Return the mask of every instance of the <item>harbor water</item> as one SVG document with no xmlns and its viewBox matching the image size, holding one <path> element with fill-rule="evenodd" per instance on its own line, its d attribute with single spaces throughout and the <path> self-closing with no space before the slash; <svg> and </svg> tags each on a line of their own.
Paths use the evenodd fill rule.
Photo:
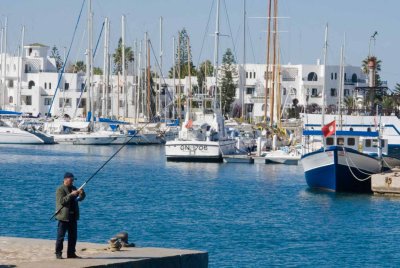
<svg viewBox="0 0 400 268">
<path fill-rule="evenodd" d="M 86 187 L 87 198 L 81 204 L 81 219 L 79 223 L 79 241 L 104 243 L 119 231 L 129 232 L 129 240 L 140 246 L 165 247 L 204 250 L 209 252 L 209 267 L 267 267 L 272 266 L 333 267 L 352 266 L 357 267 L 400 266 L 400 251 L 396 248 L 400 237 L 400 221 L 397 210 L 400 204 L 400 199 L 367 195 L 340 194 L 308 190 L 301 166 L 166 162 L 163 146 L 126 146 Z M 65 171 L 72 171 L 78 179 L 74 185 L 80 185 L 120 147 L 116 146 L 19 146 L 1 145 L 0 150 L 0 236 L 14 236 L 56 240 L 56 222 L 49 220 L 55 209 L 55 189 L 61 182 Z"/>
</svg>

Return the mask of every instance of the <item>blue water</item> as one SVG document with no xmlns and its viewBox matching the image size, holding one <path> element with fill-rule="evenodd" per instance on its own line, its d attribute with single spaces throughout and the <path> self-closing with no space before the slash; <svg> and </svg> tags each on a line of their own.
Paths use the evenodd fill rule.
<svg viewBox="0 0 400 268">
<path fill-rule="evenodd" d="M 131 146 L 123 149 L 86 187 L 87 197 L 81 204 L 81 219 L 79 223 L 79 241 L 104 243 L 117 232 L 128 231 L 131 241 L 141 246 L 167 247 L 204 250 L 209 252 L 210 267 L 256 267 L 285 266 L 333 267 L 352 266 L 357 267 L 400 266 L 400 251 L 397 247 L 400 237 L 399 199 L 364 195 L 336 194 L 309 190 L 305 182 L 301 166 L 188 163 L 177 163 L 165 162 L 163 146 Z M 61 183 L 64 171 L 72 171 L 78 178 L 78 186 L 96 170 L 118 147 L 106 146 L 4 146 L 0 147 L 0 235 L 49 239 L 55 239 L 56 222 L 48 220 L 54 211 L 55 188 Z"/>
</svg>

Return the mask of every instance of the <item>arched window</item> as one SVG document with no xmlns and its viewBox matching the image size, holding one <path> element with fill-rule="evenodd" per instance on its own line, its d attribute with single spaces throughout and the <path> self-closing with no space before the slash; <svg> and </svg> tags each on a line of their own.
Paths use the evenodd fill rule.
<svg viewBox="0 0 400 268">
<path fill-rule="evenodd" d="M 308 76 L 307 80 L 310 81 L 318 81 L 318 77 L 316 73 L 314 72 L 310 72 L 308 75 Z"/>
<path fill-rule="evenodd" d="M 29 81 L 28 85 L 28 89 L 33 89 L 31 88 L 35 86 L 35 82 L 31 80 L 32 81 Z"/>
<path fill-rule="evenodd" d="M 352 76 L 352 81 L 353 83 L 357 83 L 358 79 L 357 74 L 354 73 Z"/>
</svg>

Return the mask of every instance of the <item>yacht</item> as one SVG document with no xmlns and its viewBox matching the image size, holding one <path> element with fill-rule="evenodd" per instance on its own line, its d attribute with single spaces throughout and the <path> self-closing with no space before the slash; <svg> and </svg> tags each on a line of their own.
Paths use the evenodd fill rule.
<svg viewBox="0 0 400 268">
<path fill-rule="evenodd" d="M 222 156 L 235 153 L 235 147 L 236 141 L 233 139 L 229 139 L 225 134 L 224 123 L 224 119 L 221 113 L 218 109 L 202 108 L 196 108 L 186 113 L 184 121 L 179 132 L 179 137 L 174 140 L 165 142 L 165 153 L 168 161 L 184 161 L 207 162 L 222 162 Z"/>
<path fill-rule="evenodd" d="M 54 139 L 43 133 L 34 127 L 26 125 L 17 121 L 15 117 L 23 114 L 21 113 L 9 111 L 0 111 L 0 144 L 50 144 L 54 143 Z"/>
</svg>

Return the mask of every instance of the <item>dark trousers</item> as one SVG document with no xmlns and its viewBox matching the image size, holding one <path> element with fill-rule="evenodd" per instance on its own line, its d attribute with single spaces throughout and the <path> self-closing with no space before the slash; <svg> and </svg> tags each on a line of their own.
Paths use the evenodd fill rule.
<svg viewBox="0 0 400 268">
<path fill-rule="evenodd" d="M 69 222 L 63 221 L 59 221 L 58 224 L 57 238 L 55 252 L 57 254 L 61 254 L 63 249 L 63 244 L 66 232 L 68 231 L 68 244 L 67 255 L 70 255 L 75 253 L 75 249 L 77 240 L 77 221 L 75 220 L 70 220 Z"/>
</svg>

